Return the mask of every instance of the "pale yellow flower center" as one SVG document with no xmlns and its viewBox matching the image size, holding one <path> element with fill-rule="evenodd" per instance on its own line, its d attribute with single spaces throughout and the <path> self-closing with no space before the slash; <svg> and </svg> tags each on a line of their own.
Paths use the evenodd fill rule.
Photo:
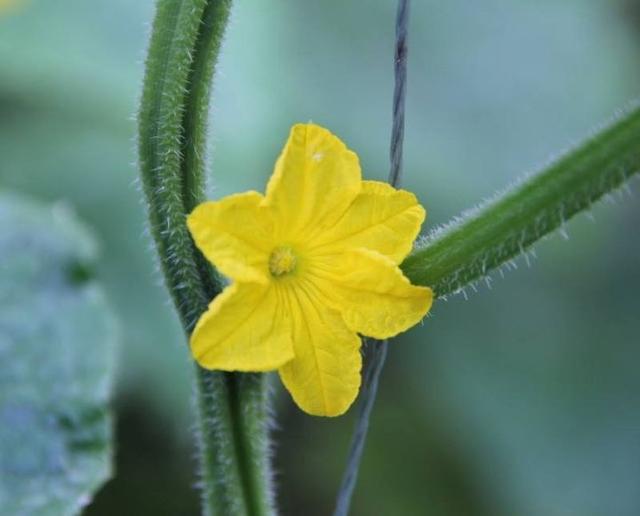
<svg viewBox="0 0 640 516">
<path fill-rule="evenodd" d="M 285 246 L 281 246 L 274 249 L 271 254 L 269 260 L 269 269 L 273 277 L 279 277 L 293 272 L 296 268 L 297 260 L 295 253 L 290 247 Z"/>
</svg>

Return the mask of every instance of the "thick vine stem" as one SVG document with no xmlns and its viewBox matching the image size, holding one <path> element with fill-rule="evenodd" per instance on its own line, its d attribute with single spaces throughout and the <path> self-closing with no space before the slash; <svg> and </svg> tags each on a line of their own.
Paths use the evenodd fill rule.
<svg viewBox="0 0 640 516">
<path fill-rule="evenodd" d="M 203 513 L 225 515 L 268 515 L 274 512 L 272 481 L 270 470 L 270 448 L 268 438 L 268 423 L 269 419 L 266 387 L 267 377 L 263 374 L 227 374 L 209 371 L 199 368 L 196 385 L 199 414 L 198 425 L 202 477 Z M 237 478 L 228 461 L 234 459 L 244 466 L 244 473 Z"/>
<path fill-rule="evenodd" d="M 211 80 L 230 10 L 231 0 L 158 0 L 146 65 L 146 71 L 139 115 L 138 149 L 142 183 L 147 204 L 150 227 L 166 282 L 186 332 L 190 332 L 210 301 L 222 288 L 222 281 L 194 247 L 186 225 L 186 215 L 204 198 L 206 133 Z M 273 512 L 266 431 L 266 389 L 263 375 L 245 375 L 210 372 L 196 366 L 196 382 L 202 493 L 204 514 L 267 515 Z"/>
<path fill-rule="evenodd" d="M 629 112 L 542 171 L 506 191 L 491 201 L 463 215 L 452 223 L 428 236 L 401 265 L 403 271 L 413 284 L 431 286 L 439 298 L 460 290 L 466 285 L 486 276 L 493 269 L 526 251 L 536 241 L 560 227 L 577 213 L 590 208 L 595 201 L 618 188 L 640 171 L 640 107 Z"/>
</svg>

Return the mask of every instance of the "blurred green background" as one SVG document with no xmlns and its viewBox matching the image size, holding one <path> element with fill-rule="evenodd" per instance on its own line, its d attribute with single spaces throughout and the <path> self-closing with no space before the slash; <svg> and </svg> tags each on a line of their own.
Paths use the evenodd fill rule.
<svg viewBox="0 0 640 516">
<path fill-rule="evenodd" d="M 557 235 L 537 245 L 531 268 L 519 259 L 517 272 L 494 275 L 493 286 L 438 302 L 424 325 L 392 344 L 353 508 L 353 515 L 640 515 L 640 357 L 638 199 L 623 192 L 593 209 L 594 223 L 582 215 L 568 227 L 569 242 Z M 191 367 L 184 339 L 161 282 L 145 226 L 135 167 L 134 115 L 142 78 L 144 54 L 153 8 L 152 0 L 26 0 L 0 15 L 0 187 L 42 199 L 66 201 L 96 232 L 103 245 L 98 274 L 121 321 L 123 337 L 117 385 L 117 477 L 105 486 L 85 513 L 89 515 L 197 514 L 198 504 L 192 445 Z M 412 5 L 404 185 L 416 193 L 428 210 L 427 232 L 580 140 L 640 92 L 640 2 L 627 0 L 422 1 Z M 215 83 L 211 135 L 211 198 L 247 189 L 262 189 L 292 123 L 312 120 L 330 128 L 360 155 L 366 178 L 386 176 L 392 88 L 394 1 L 252 2 L 236 4 Z M 273 378 L 277 422 L 274 427 L 276 480 L 282 514 L 328 515 L 332 509 L 351 433 L 353 413 L 332 421 L 302 415 Z"/>
</svg>

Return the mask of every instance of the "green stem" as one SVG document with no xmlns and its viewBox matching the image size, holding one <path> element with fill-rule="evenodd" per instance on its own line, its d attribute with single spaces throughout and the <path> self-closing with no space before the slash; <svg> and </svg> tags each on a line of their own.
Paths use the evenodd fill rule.
<svg viewBox="0 0 640 516">
<path fill-rule="evenodd" d="M 222 282 L 216 273 L 195 248 L 186 226 L 186 215 L 204 198 L 206 134 L 211 80 L 230 10 L 231 0 L 159 0 L 147 58 L 145 79 L 139 117 L 139 156 L 142 184 L 147 202 L 151 233 L 155 242 L 165 280 L 185 329 L 188 334 L 210 302 L 222 289 Z M 196 381 L 200 454 L 204 514 L 268 515 L 273 512 L 268 456 L 266 387 L 264 376 L 209 372 L 196 366 Z"/>
<path fill-rule="evenodd" d="M 268 515 L 274 513 L 274 507 L 268 436 L 267 376 L 263 374 L 224 374 L 198 368 L 197 381 L 197 401 L 200 416 L 198 420 L 199 441 L 202 478 L 203 513 L 226 515 Z M 242 466 L 241 475 L 231 461 L 236 459 Z M 235 424 L 228 425 L 229 420 Z"/>
<path fill-rule="evenodd" d="M 592 204 L 604 195 L 618 188 L 640 170 L 640 108 L 631 111 L 545 169 L 476 209 L 427 237 L 400 266 L 413 284 L 431 286 L 439 297 L 461 290 L 466 285 L 484 277 L 492 270 L 527 250 L 536 241 L 560 227 L 577 213 L 590 208 Z"/>
<path fill-rule="evenodd" d="M 240 475 L 239 461 L 233 413 L 231 400 L 233 396 L 231 387 L 232 375 L 208 371 L 197 367 L 196 385 L 198 416 L 198 449 L 200 466 L 203 514 L 208 516 L 218 514 L 222 515 L 231 514 L 248 515 L 248 502 L 245 497 L 245 486 Z"/>
<path fill-rule="evenodd" d="M 182 152 L 184 108 L 190 68 L 193 58 L 192 54 L 205 1 L 159 0 L 146 65 L 146 74 L 138 120 L 139 124 L 138 145 L 142 184 L 147 202 L 151 233 L 155 242 L 163 275 L 185 327 L 189 332 L 210 297 L 202 285 L 193 247 L 185 222 L 186 208 L 182 193 Z"/>
<path fill-rule="evenodd" d="M 268 437 L 269 423 L 270 419 L 268 397 L 268 377 L 264 374 L 254 373 L 229 375 L 235 384 L 233 389 L 239 399 L 237 403 L 232 403 L 232 409 L 236 411 L 236 419 L 238 423 L 236 430 L 238 453 L 246 467 L 247 474 L 243 476 L 245 491 L 254 494 L 249 500 L 249 514 L 258 515 L 275 514 L 273 494 L 272 476 L 270 466 L 270 443 Z"/>
</svg>

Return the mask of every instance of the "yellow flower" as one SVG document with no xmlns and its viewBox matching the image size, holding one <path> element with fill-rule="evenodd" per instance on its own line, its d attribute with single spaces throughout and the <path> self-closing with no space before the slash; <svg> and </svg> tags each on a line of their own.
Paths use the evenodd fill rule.
<svg viewBox="0 0 640 516">
<path fill-rule="evenodd" d="M 203 368 L 232 371 L 265 371 L 277 369 L 283 382 L 301 409 L 313 415 L 335 416 L 344 413 L 356 397 L 361 383 L 361 340 L 357 333 L 380 339 L 389 338 L 413 326 L 423 318 L 432 304 L 431 289 L 411 285 L 398 266 L 411 249 L 426 214 L 412 193 L 395 189 L 383 182 L 362 181 L 358 157 L 328 130 L 312 124 L 294 125 L 267 187 L 266 195 L 252 191 L 201 204 L 188 216 L 188 226 L 198 248 L 232 283 L 212 301 L 194 329 L 190 341 L 193 355 Z"/>
</svg>

